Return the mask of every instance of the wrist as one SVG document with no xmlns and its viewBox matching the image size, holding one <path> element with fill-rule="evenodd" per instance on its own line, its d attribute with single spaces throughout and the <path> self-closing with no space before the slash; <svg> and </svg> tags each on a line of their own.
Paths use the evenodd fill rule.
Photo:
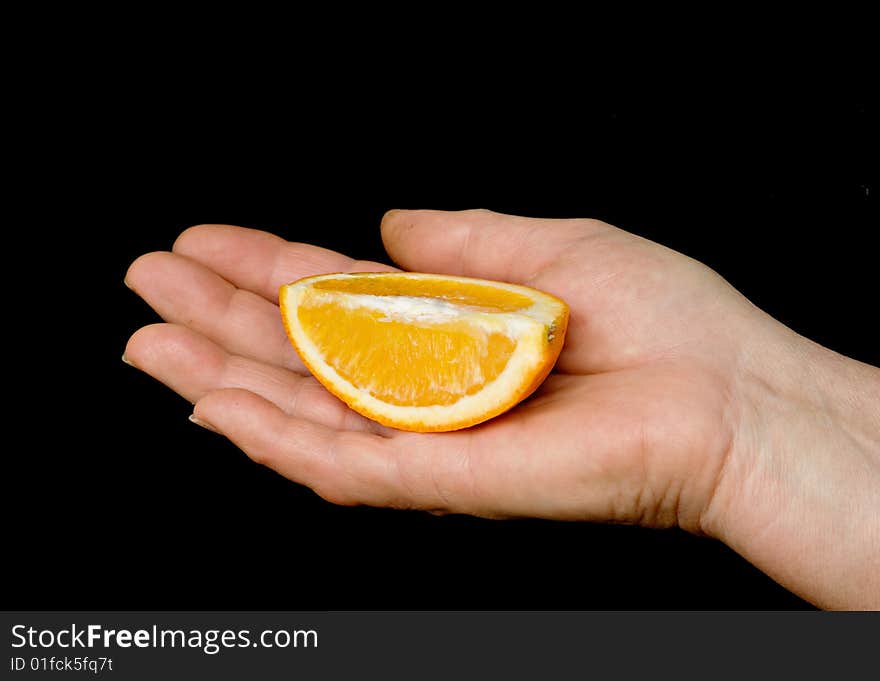
<svg viewBox="0 0 880 681">
<path fill-rule="evenodd" d="M 880 580 L 874 573 L 880 560 L 880 369 L 846 358 L 800 336 L 767 317 L 742 352 L 732 396 L 736 435 L 703 518 L 704 532 L 719 538 L 782 584 L 822 607 L 880 607 Z"/>
</svg>

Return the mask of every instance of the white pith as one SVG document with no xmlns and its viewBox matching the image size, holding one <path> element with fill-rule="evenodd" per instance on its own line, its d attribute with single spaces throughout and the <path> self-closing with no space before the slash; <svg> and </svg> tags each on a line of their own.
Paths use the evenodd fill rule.
<svg viewBox="0 0 880 681">
<path fill-rule="evenodd" d="M 429 427 L 467 419 L 478 413 L 483 413 L 505 404 L 535 373 L 544 360 L 544 351 L 548 343 L 548 327 L 560 314 L 562 303 L 531 289 L 508 284 L 493 282 L 494 286 L 531 298 L 534 302 L 530 307 L 514 312 L 486 312 L 444 301 L 419 297 L 360 294 L 309 288 L 317 281 L 341 277 L 335 274 L 316 277 L 286 286 L 280 291 L 286 308 L 289 331 L 304 358 L 317 374 L 322 376 L 354 407 L 385 416 L 390 420 L 402 422 L 419 422 Z M 383 321 L 401 320 L 411 323 L 430 325 L 464 318 L 487 331 L 503 333 L 516 341 L 516 346 L 502 372 L 474 394 L 464 396 L 450 405 L 406 406 L 392 404 L 379 399 L 345 379 L 329 364 L 299 322 L 297 308 L 307 290 L 313 296 L 330 298 L 347 307 L 364 307 L 384 313 Z M 397 275 L 413 279 L 436 279 L 436 275 L 408 274 Z M 474 279 L 459 277 L 442 277 L 446 279 L 472 283 Z"/>
</svg>

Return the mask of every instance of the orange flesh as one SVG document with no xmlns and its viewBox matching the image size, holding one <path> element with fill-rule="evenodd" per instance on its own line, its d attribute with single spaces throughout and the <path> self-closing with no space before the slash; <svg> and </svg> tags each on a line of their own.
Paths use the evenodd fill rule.
<svg viewBox="0 0 880 681">
<path fill-rule="evenodd" d="M 297 312 L 300 323 L 323 355 L 325 361 L 349 382 L 387 403 L 406 406 L 450 405 L 464 396 L 475 393 L 502 372 L 515 348 L 515 342 L 503 334 L 484 331 L 464 322 L 452 320 L 427 324 L 389 320 L 383 312 L 362 308 L 350 308 L 328 303 L 324 297 L 307 296 L 300 303 Z M 476 300 L 497 310 L 523 309 L 533 302 L 525 296 L 472 284 L 431 281 L 432 296 L 467 305 Z M 321 280 L 313 285 L 317 289 L 377 295 L 419 295 L 411 280 L 400 286 L 386 280 Z"/>
</svg>

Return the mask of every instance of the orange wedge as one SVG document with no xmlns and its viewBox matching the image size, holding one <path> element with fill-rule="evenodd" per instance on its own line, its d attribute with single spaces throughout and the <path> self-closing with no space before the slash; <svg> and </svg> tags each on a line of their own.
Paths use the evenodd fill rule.
<svg viewBox="0 0 880 681">
<path fill-rule="evenodd" d="M 562 348 L 568 320 L 568 306 L 556 297 L 528 287 L 471 278 L 415 273 L 358 273 L 321 275 L 305 278 L 281 287 L 279 299 L 282 318 L 290 340 L 307 367 L 324 386 L 354 410 L 382 424 L 404 430 L 423 432 L 455 430 L 471 426 L 503 413 L 530 395 L 549 374 Z"/>
</svg>

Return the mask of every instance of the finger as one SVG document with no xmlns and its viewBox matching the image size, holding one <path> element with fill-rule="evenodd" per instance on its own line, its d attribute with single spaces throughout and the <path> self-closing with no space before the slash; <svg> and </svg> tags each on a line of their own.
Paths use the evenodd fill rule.
<svg viewBox="0 0 880 681">
<path fill-rule="evenodd" d="M 331 394 L 312 377 L 301 376 L 285 369 L 231 354 L 207 338 L 185 327 L 171 324 L 155 324 L 141 329 L 132 336 L 125 349 L 125 357 L 133 365 L 149 374 L 191 402 L 196 403 L 211 391 L 228 388 L 241 388 L 261 396 L 288 414 L 334 428 L 367 431 L 389 435 L 396 432 L 359 415 Z"/>
<path fill-rule="evenodd" d="M 335 272 L 380 271 L 395 271 L 393 267 L 370 261 L 360 261 L 330 250 L 307 244 L 289 242 L 275 235 L 262 231 L 226 225 L 199 225 L 186 230 L 176 240 L 173 251 L 203 264 L 236 286 L 253 292 L 272 302 L 277 302 L 279 289 L 282 285 L 307 276 Z"/>
<path fill-rule="evenodd" d="M 505 215 L 483 210 L 471 210 L 456 212 L 425 210 L 392 210 L 384 216 L 381 227 L 384 244 L 393 260 L 407 270 L 469 276 L 526 284 L 538 276 L 541 271 L 580 241 L 612 227 L 594 220 L 579 220 L 535 219 Z"/>
<path fill-rule="evenodd" d="M 137 293 L 166 321 L 187 326 L 223 346 L 228 352 L 271 364 L 283 366 L 303 374 L 308 373 L 286 335 L 278 308 L 257 294 L 237 288 L 204 265 L 182 256 L 166 252 L 155 252 L 140 257 L 130 266 L 125 282 Z"/>
<path fill-rule="evenodd" d="M 346 505 L 362 504 L 403 508 L 434 508 L 435 497 L 420 497 L 403 485 L 399 474 L 393 440 L 369 433 L 335 429 L 307 420 L 290 416 L 271 402 L 253 393 L 242 390 L 217 390 L 209 393 L 198 402 L 193 417 L 227 437 L 257 462 L 271 468 L 291 480 L 306 485 L 331 502 Z"/>
</svg>

